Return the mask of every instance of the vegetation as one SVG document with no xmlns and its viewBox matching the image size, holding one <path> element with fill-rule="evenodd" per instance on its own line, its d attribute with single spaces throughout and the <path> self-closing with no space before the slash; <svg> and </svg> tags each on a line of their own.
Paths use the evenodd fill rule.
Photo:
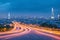
<svg viewBox="0 0 60 40">
<path fill-rule="evenodd" d="M 0 32 L 3 32 L 11 30 L 13 27 L 12 27 L 8 25 L 4 25 L 0 24 Z"/>
<path fill-rule="evenodd" d="M 57 26 L 57 24 L 51 24 L 46 22 L 44 23 L 43 23 L 39 26 L 49 30 L 50 29 L 56 31 L 60 31 L 60 27 Z"/>
<path fill-rule="evenodd" d="M 41 26 L 45 27 L 54 28 L 58 28 L 56 24 L 54 24 L 42 23 Z"/>
</svg>

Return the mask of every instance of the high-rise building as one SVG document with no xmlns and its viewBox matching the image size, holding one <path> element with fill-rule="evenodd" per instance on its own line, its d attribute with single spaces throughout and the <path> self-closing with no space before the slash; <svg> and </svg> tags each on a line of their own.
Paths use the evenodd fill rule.
<svg viewBox="0 0 60 40">
<path fill-rule="evenodd" d="M 8 19 L 10 19 L 10 11 L 8 14 Z"/>
<path fill-rule="evenodd" d="M 52 7 L 52 12 L 51 19 L 54 19 L 54 9 Z"/>
<path fill-rule="evenodd" d="M 58 18 L 60 21 L 60 15 L 58 13 Z"/>
</svg>

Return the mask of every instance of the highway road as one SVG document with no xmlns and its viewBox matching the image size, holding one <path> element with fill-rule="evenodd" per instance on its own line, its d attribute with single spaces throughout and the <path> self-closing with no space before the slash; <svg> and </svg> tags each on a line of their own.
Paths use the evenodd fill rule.
<svg viewBox="0 0 60 40">
<path fill-rule="evenodd" d="M 48 33 L 44 31 L 41 31 L 44 29 L 32 28 L 34 27 L 29 27 L 29 25 L 22 24 L 19 22 L 13 22 L 14 26 L 13 24 L 14 28 L 10 31 L 4 32 L 0 32 L 0 40 L 60 40 L 60 36 L 58 36 L 54 34 Z"/>
</svg>

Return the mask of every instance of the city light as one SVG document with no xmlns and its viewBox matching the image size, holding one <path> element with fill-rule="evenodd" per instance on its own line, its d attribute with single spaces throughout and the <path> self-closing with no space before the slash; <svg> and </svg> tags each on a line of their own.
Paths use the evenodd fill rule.
<svg viewBox="0 0 60 40">
<path fill-rule="evenodd" d="M 60 0 L 0 0 L 0 40 L 60 40 Z"/>
</svg>

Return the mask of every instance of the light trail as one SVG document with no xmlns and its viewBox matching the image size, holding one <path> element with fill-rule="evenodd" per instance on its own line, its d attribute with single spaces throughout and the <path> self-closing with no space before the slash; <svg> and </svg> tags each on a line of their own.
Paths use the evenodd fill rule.
<svg viewBox="0 0 60 40">
<path fill-rule="evenodd" d="M 37 34 L 39 34 L 51 37 L 57 39 L 55 40 L 60 40 L 60 36 L 56 36 L 54 33 L 54 35 L 50 33 L 48 33 L 44 31 L 42 30 L 44 29 L 38 29 L 36 28 L 34 29 Z M 48 31 L 48 30 L 47 29 L 47 31 Z"/>
<path fill-rule="evenodd" d="M 60 40 L 60 36 L 57 36 L 47 32 L 47 34 L 45 30 L 44 32 L 43 29 L 41 29 L 30 27 L 32 25 L 22 24 L 18 22 L 13 22 L 14 26 L 14 28 L 10 31 L 4 32 L 0 32 L 0 35 L 2 35 L 4 36 L 0 36 L 0 39 L 7 39 L 14 38 L 15 37 L 24 35 L 30 33 L 32 31 L 33 31 L 37 34 L 39 35 L 43 35 L 51 37 L 55 39 Z M 8 34 L 6 35 L 3 34 Z"/>
<path fill-rule="evenodd" d="M 2 35 L 4 36 L 0 36 L 0 38 L 1 38 L 4 39 L 2 38 L 6 39 L 13 38 L 14 37 L 23 35 L 28 33 L 32 30 L 29 28 L 23 26 L 25 25 L 21 25 L 17 22 L 14 22 L 15 26 L 14 24 L 14 27 L 12 31 L 5 32 L 1 32 L 0 35 Z M 17 28 L 22 28 L 19 30 L 15 29 Z M 10 34 L 8 35 L 3 35 L 4 34 Z"/>
</svg>

